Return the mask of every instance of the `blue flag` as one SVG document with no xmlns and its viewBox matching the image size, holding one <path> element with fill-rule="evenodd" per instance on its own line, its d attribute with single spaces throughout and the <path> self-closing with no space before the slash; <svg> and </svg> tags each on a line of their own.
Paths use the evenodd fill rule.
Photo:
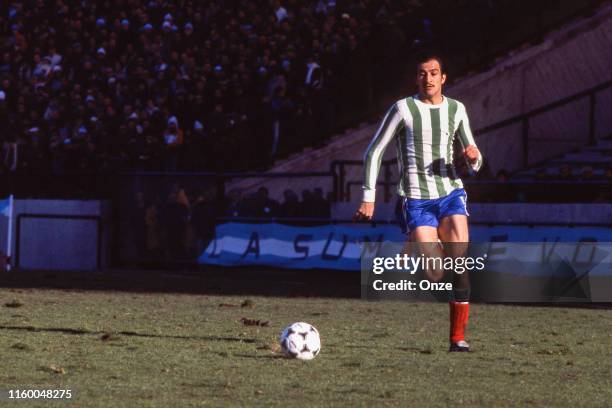
<svg viewBox="0 0 612 408">
<path fill-rule="evenodd" d="M 3 216 L 10 217 L 11 215 L 12 199 L 12 195 L 7 198 L 2 200 L 0 200 L 0 214 L 5 215 Z"/>
</svg>

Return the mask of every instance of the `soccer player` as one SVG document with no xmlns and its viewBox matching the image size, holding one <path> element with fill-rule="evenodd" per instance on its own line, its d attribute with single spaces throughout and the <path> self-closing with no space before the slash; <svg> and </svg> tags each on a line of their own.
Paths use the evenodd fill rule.
<svg viewBox="0 0 612 408">
<path fill-rule="evenodd" d="M 467 196 L 453 163 L 453 141 L 458 137 L 466 163 L 474 171 L 479 171 L 483 159 L 474 141 L 465 107 L 461 102 L 444 96 L 442 90 L 446 77 L 442 59 L 434 54 L 426 54 L 417 61 L 416 81 L 418 86 L 418 94 L 395 102 L 389 109 L 366 151 L 364 160 L 365 174 L 362 203 L 354 216 L 354 220 L 369 220 L 373 217 L 375 202 L 375 187 L 382 157 L 387 146 L 393 141 L 396 145 L 400 176 L 398 192 L 403 198 L 403 228 L 412 243 L 416 243 L 422 248 L 429 248 L 427 256 L 443 256 L 442 246 L 449 257 L 461 256 L 465 251 L 469 240 L 466 202 Z M 469 312 L 469 284 L 468 273 L 453 273 L 453 299 L 450 303 L 450 351 L 469 351 L 469 346 L 465 339 L 465 333 Z M 427 270 L 430 280 L 440 280 L 443 276 L 443 271 Z"/>
</svg>

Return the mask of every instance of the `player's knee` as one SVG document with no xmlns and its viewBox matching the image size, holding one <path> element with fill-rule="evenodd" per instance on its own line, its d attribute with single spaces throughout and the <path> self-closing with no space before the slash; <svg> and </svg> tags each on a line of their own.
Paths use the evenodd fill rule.
<svg viewBox="0 0 612 408">
<path fill-rule="evenodd" d="M 456 258 L 465 256 L 468 251 L 469 244 L 465 241 L 456 240 L 451 242 L 444 242 L 444 249 L 446 256 L 453 257 L 451 258 Z"/>
<path fill-rule="evenodd" d="M 425 271 L 427 278 L 430 282 L 437 282 L 441 281 L 444 277 L 444 270 L 442 269 L 433 268 L 429 268 L 425 270 Z"/>
</svg>

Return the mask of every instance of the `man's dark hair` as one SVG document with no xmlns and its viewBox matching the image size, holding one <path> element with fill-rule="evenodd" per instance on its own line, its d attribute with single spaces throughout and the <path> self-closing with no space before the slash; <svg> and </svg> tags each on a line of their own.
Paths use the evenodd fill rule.
<svg viewBox="0 0 612 408">
<path fill-rule="evenodd" d="M 444 61 L 440 54 L 434 51 L 428 51 L 418 54 L 415 63 L 416 68 L 418 69 L 419 65 L 426 62 L 431 60 L 435 60 L 439 62 L 441 73 L 445 74 L 446 73 Z"/>
</svg>

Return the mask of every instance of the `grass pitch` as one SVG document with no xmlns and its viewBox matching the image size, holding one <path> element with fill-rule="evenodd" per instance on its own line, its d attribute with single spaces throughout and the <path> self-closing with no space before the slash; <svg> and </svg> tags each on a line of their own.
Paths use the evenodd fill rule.
<svg viewBox="0 0 612 408">
<path fill-rule="evenodd" d="M 152 407 L 247 406 L 386 406 L 555 407 L 568 406 L 601 407 L 612 406 L 612 310 L 480 305 L 473 305 L 469 337 L 474 353 L 447 353 L 448 310 L 446 304 L 390 302 L 368 302 L 344 299 L 249 297 L 221 296 L 25 289 L 0 289 L 0 352 L 0 389 L 71 389 L 76 397 L 71 401 L 18 401 L 7 406 Z M 276 339 L 284 326 L 295 321 L 308 321 L 321 331 L 322 353 L 310 363 L 282 358 Z"/>
</svg>

